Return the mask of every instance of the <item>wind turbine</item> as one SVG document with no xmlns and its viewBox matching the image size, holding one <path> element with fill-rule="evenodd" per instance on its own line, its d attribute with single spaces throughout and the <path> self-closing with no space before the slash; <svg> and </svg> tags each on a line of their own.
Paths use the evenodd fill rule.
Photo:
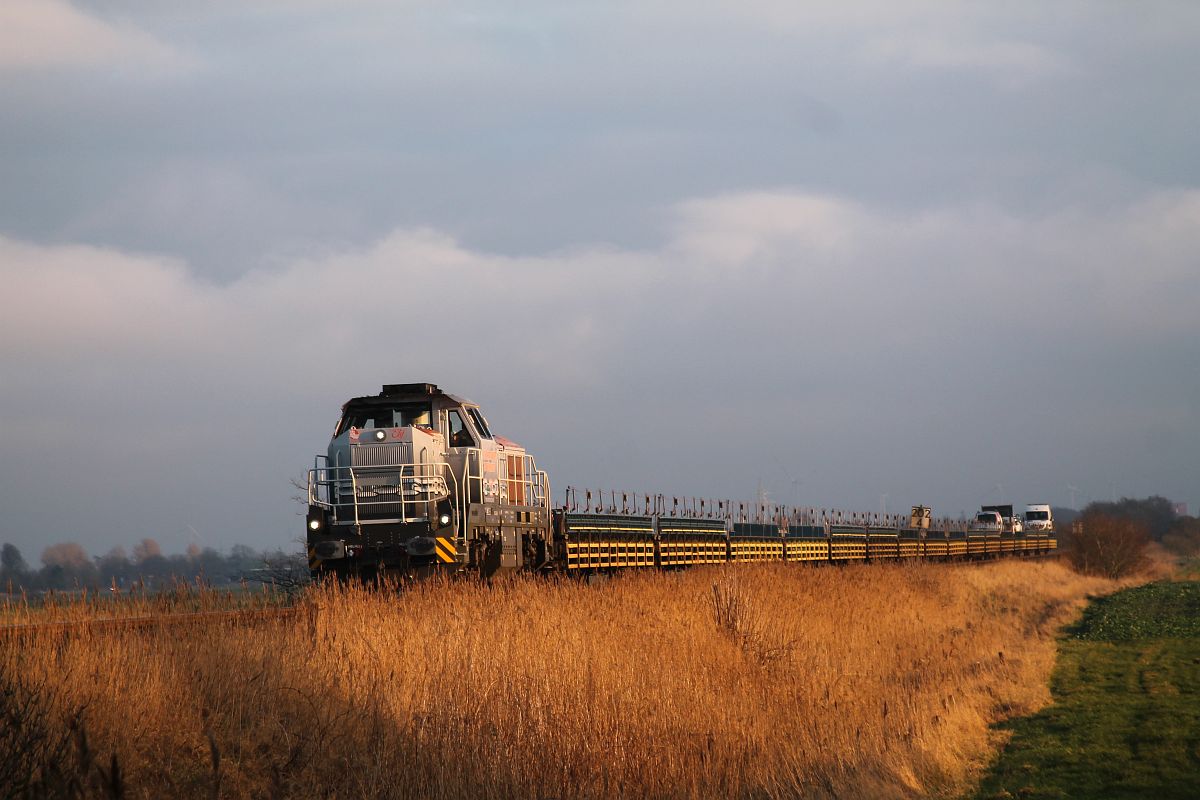
<svg viewBox="0 0 1200 800">
<path fill-rule="evenodd" d="M 773 455 L 772 457 L 776 465 L 779 469 L 786 477 L 790 485 L 792 500 L 795 504 L 799 505 L 800 499 L 800 490 L 803 480 L 786 467 L 778 457 Z"/>
<path fill-rule="evenodd" d="M 1068 485 L 1067 487 L 1071 495 L 1071 508 L 1077 511 L 1076 494 L 1079 490 L 1077 486 L 1072 485 Z"/>
</svg>

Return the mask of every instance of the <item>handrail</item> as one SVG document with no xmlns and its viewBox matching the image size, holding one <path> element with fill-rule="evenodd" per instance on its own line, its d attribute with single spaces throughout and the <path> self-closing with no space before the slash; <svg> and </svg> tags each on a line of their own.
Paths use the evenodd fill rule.
<svg viewBox="0 0 1200 800">
<path fill-rule="evenodd" d="M 311 504 L 331 510 L 337 519 L 339 509 L 352 504 L 355 525 L 362 525 L 362 509 L 373 506 L 398 505 L 400 520 L 409 521 L 407 506 L 436 502 L 445 497 L 458 494 L 458 481 L 447 462 L 439 460 L 421 463 L 411 462 L 342 466 L 330 468 L 315 467 L 308 472 L 308 491 Z M 398 476 L 394 497 L 367 500 L 365 492 L 371 489 L 370 485 L 363 485 L 363 477 L 384 477 Z M 348 480 L 350 487 L 351 503 L 340 502 L 344 493 L 340 490 Z M 409 498 L 409 494 L 426 496 Z"/>
<path fill-rule="evenodd" d="M 480 502 L 497 502 L 503 497 L 511 504 L 543 507 L 550 510 L 550 496 L 548 476 L 545 471 L 537 469 L 535 458 L 527 453 L 511 453 L 503 451 L 485 451 L 478 448 L 464 448 L 464 484 L 468 490 L 478 484 Z M 497 461 L 496 474 L 496 487 L 494 495 L 485 491 L 483 468 L 483 453 L 495 452 Z M 510 459 L 518 459 L 522 466 L 517 474 L 510 471 Z"/>
<path fill-rule="evenodd" d="M 902 532 L 914 530 L 908 525 L 909 516 L 903 513 L 853 512 L 831 508 L 797 507 L 761 502 L 735 502 L 727 500 L 620 492 L 605 490 L 577 489 L 568 485 L 564 497 L 564 508 L 570 512 L 617 514 L 620 508 L 632 515 L 655 516 L 666 518 L 723 520 L 731 532 L 735 524 L 777 525 L 782 533 L 792 525 L 820 527 L 852 526 L 861 530 Z M 944 517 L 931 519 L 931 529 L 949 532 L 966 532 L 969 520 Z M 625 509 L 624 497 L 630 493 L 635 502 L 631 508 Z M 645 497 L 639 513 L 638 497 Z M 618 493 L 622 498 L 622 504 L 617 502 Z"/>
<path fill-rule="evenodd" d="M 429 460 L 414 459 L 387 463 L 330 466 L 328 456 L 317 456 L 308 474 L 308 498 L 310 504 L 331 510 L 335 520 L 352 509 L 354 525 L 373 522 L 364 516 L 371 507 L 397 505 L 401 522 L 425 517 L 409 517 L 409 506 L 436 502 L 446 497 L 456 497 L 457 538 L 461 541 L 467 540 L 468 508 L 474 503 L 496 503 L 505 500 L 512 504 L 532 506 L 544 509 L 548 519 L 551 511 L 551 500 L 548 473 L 538 469 L 533 455 L 500 451 L 485 451 L 479 448 L 462 448 L 461 476 L 445 457 Z M 494 452 L 497 461 L 495 477 L 484 475 L 484 454 Z M 372 486 L 370 478 L 383 478 L 386 482 L 377 487 Z M 347 487 L 351 498 L 342 503 Z M 477 498 L 471 494 L 477 489 Z"/>
</svg>

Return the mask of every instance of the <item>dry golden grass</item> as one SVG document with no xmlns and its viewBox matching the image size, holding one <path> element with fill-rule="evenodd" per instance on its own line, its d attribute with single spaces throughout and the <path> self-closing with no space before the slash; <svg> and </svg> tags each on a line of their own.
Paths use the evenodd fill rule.
<svg viewBox="0 0 1200 800">
<path fill-rule="evenodd" d="M 25 704 L 39 704 L 57 726 L 79 714 L 96 763 L 106 768 L 115 752 L 129 797 L 793 797 L 954 795 L 967 787 L 998 744 L 988 724 L 1044 705 L 1055 651 L 1053 632 L 1074 614 L 1087 594 L 1108 591 L 1116 584 L 1076 575 L 1057 563 L 1002 562 L 983 566 L 863 565 L 829 569 L 766 564 L 623 576 L 593 586 L 571 581 L 513 580 L 492 585 L 428 583 L 399 594 L 331 586 L 313 590 L 298 617 L 238 626 L 229 624 L 103 632 L 44 632 L 5 644 L 0 669 Z"/>
</svg>

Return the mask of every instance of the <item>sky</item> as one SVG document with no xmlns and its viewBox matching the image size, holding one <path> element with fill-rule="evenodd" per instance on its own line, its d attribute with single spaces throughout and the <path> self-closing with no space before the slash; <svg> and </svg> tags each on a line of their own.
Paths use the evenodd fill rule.
<svg viewBox="0 0 1200 800">
<path fill-rule="evenodd" d="M 994 502 L 1066 504 L 1159 494 L 1200 507 L 1200 5 L 1190 2 L 677 2 L 426 3 L 373 0 L 5 0 L 0 11 L 0 534 L 33 562 L 50 543 L 78 540 L 94 555 L 151 536 L 173 553 L 188 545 L 290 547 L 304 527 L 293 484 L 324 449 L 342 402 L 390 383 L 428 381 L 480 403 L 495 430 L 530 449 L 560 498 L 566 486 L 752 500 L 760 489 L 777 503 L 895 513 L 920 502 L 951 516 Z"/>
</svg>

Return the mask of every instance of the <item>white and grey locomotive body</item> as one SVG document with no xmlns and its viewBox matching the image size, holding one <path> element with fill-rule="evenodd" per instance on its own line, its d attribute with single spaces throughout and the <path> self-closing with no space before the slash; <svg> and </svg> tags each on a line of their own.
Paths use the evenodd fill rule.
<svg viewBox="0 0 1200 800">
<path fill-rule="evenodd" d="M 493 434 L 478 406 L 427 383 L 384 385 L 379 395 L 352 398 L 345 404 L 327 450 L 308 473 L 308 551 L 313 575 L 333 574 L 368 578 L 388 574 L 405 575 L 435 570 L 472 571 L 488 576 L 499 571 L 536 568 L 547 562 L 551 519 L 548 479 L 520 445 Z"/>
<path fill-rule="evenodd" d="M 741 503 L 637 494 L 567 490 L 563 506 L 551 509 L 547 477 L 520 445 L 493 434 L 477 405 L 425 383 L 385 385 L 379 395 L 354 398 L 345 404 L 325 455 L 319 456 L 308 477 L 308 549 L 313 576 L 334 575 L 370 579 L 376 576 L 423 574 L 439 570 L 489 576 L 502 571 L 554 569 L 576 574 L 626 569 L 671 569 L 728 562 L 769 561 L 831 563 L 912 558 L 949 560 L 1052 553 L 1058 545 L 1053 530 L 977 529 L 966 520 L 934 519 L 928 506 L 914 506 L 911 515 L 848 512 Z"/>
</svg>

